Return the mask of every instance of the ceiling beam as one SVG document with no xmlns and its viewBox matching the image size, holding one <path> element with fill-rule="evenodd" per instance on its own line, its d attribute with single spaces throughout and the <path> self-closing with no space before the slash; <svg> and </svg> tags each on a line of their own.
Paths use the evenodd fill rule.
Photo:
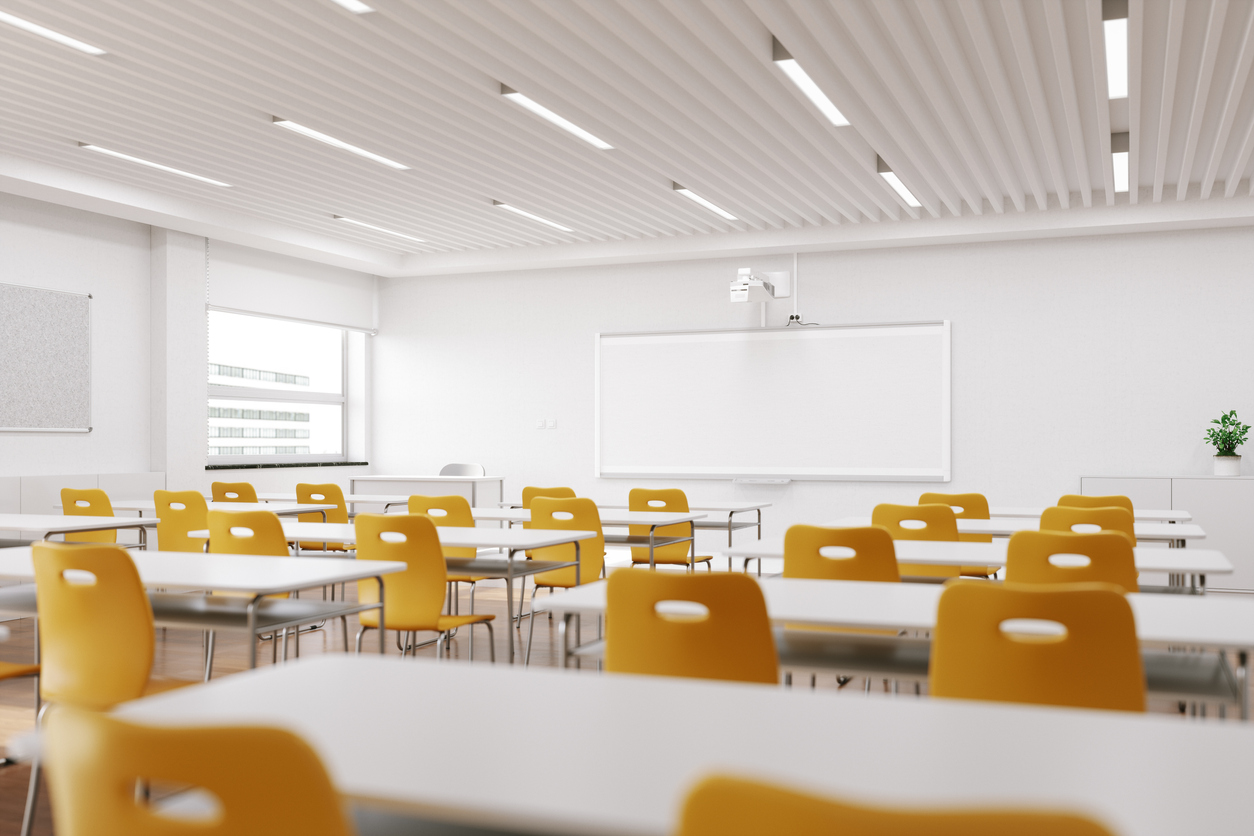
<svg viewBox="0 0 1254 836">
<path fill-rule="evenodd" d="M 1223 31 L 1223 26 L 1229 6 L 1229 0 L 1212 0 L 1200 69 L 1194 92 L 1186 142 L 1177 183 L 1176 200 L 1184 200 L 1188 190 L 1201 131 L 1206 114 L 1206 109 Z"/>
<path fill-rule="evenodd" d="M 1086 145 L 1081 122 L 1071 52 L 1067 36 L 1062 0 L 1043 0 L 1048 32 L 1063 105 L 1064 120 L 1067 128 L 1082 204 L 1087 207 L 1092 206 L 1092 185 Z"/>
<path fill-rule="evenodd" d="M 1168 24 L 1157 138 L 1153 186 L 1153 202 L 1161 202 L 1164 183 L 1167 156 L 1170 144 L 1172 122 L 1187 0 L 1169 0 Z"/>
<path fill-rule="evenodd" d="M 1113 159 L 1111 155 L 1111 140 L 1109 87 L 1107 77 L 1102 0 L 1086 0 L 1085 18 L 1090 47 L 1090 72 L 1093 88 L 1098 132 L 1099 160 L 1107 205 L 1113 205 L 1115 197 L 1113 174 Z"/>
<path fill-rule="evenodd" d="M 1203 177 L 1200 194 L 1202 199 L 1209 199 L 1223 161 L 1238 110 L 1250 75 L 1251 63 L 1254 58 L 1254 7 L 1246 10 L 1247 16 L 1235 65 L 1235 71 L 1231 76 L 1228 92 L 1226 96 L 1218 129 L 1208 157 L 1207 165 Z"/>
</svg>

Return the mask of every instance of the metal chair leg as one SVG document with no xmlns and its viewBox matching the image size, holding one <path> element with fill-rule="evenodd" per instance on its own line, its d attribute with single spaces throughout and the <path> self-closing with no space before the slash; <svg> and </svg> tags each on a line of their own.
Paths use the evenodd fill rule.
<svg viewBox="0 0 1254 836">
<path fill-rule="evenodd" d="M 25 809 L 20 832 L 22 836 L 30 836 L 36 813 L 36 805 L 42 769 L 40 756 L 36 755 L 32 762 Z M 37 714 L 36 719 L 36 729 L 40 728 L 49 703 L 44 703 Z"/>
<path fill-rule="evenodd" d="M 211 677 L 214 658 L 216 631 L 209 631 L 208 634 L 205 659 L 204 680 L 207 683 Z"/>
<path fill-rule="evenodd" d="M 495 664 L 495 645 L 494 632 L 491 621 L 483 622 L 489 631 L 489 639 L 490 659 L 491 663 Z"/>
<path fill-rule="evenodd" d="M 349 649 L 348 645 L 349 641 L 348 635 L 349 629 L 347 624 L 347 620 L 345 616 L 341 616 L 340 620 L 342 625 L 343 639 L 343 649 L 346 654 Z"/>
<path fill-rule="evenodd" d="M 533 585 L 533 591 L 531 599 L 532 613 L 530 620 L 528 641 L 524 659 L 524 667 L 528 667 L 529 663 L 530 654 L 534 633 L 534 626 L 535 622 L 534 613 L 534 607 L 535 597 L 540 587 Z M 520 602 L 520 610 L 521 608 L 521 600 Z"/>
</svg>

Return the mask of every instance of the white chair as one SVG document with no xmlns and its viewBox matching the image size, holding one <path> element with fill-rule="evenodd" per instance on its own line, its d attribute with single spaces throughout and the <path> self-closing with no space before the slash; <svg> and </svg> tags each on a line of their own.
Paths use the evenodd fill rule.
<svg viewBox="0 0 1254 836">
<path fill-rule="evenodd" d="M 485 470 L 482 465 L 478 464 L 458 463 L 452 463 L 444 466 L 439 473 L 440 476 L 475 477 L 481 477 L 486 475 Z"/>
</svg>

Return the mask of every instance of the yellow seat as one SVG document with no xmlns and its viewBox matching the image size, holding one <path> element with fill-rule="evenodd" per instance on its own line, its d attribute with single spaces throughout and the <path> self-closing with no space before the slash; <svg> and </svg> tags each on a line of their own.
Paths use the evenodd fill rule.
<svg viewBox="0 0 1254 836">
<path fill-rule="evenodd" d="M 491 623 L 495 616 L 489 614 L 447 615 L 442 613 L 447 581 L 445 558 L 432 518 L 419 514 L 358 514 L 355 519 L 358 559 L 406 562 L 406 571 L 384 575 L 385 628 L 405 633 L 437 632 L 437 656 L 444 654 L 449 632 L 463 626 L 472 626 L 470 657 L 473 660 L 473 625 L 483 623 L 488 626 L 492 661 L 495 661 L 494 639 Z M 364 604 L 379 601 L 377 581 L 371 579 L 358 581 L 358 600 Z M 360 612 L 361 629 L 357 636 L 357 649 L 359 653 L 366 629 L 379 629 L 378 610 Z M 413 643 L 413 636 L 403 649 L 402 656 Z"/>
<path fill-rule="evenodd" d="M 1040 518 L 1039 531 L 1076 531 L 1076 526 L 1086 527 L 1096 525 L 1103 531 L 1119 531 L 1127 535 L 1134 547 L 1136 543 L 1134 518 L 1132 512 L 1122 507 L 1113 506 L 1108 507 L 1085 508 L 1056 506 L 1045 509 Z"/>
<path fill-rule="evenodd" d="M 291 555 L 280 520 L 272 511 L 236 511 L 208 510 L 207 515 L 207 526 L 210 533 L 208 553 L 286 557 Z M 270 598 L 291 598 L 287 592 L 266 596 Z M 248 593 L 221 592 L 216 594 L 228 596 L 244 596 Z"/>
<path fill-rule="evenodd" d="M 1006 583 L 1051 584 L 1085 582 L 1111 583 L 1126 592 L 1139 592 L 1138 577 L 1132 543 L 1123 532 L 1109 531 L 1082 533 L 1046 531 L 1018 531 L 1010 539 L 1007 555 Z M 1058 555 L 1075 555 L 1087 557 L 1089 561 L 1086 565 L 1067 565 L 1060 560 L 1057 564 L 1050 559 Z"/>
<path fill-rule="evenodd" d="M 326 510 L 325 522 L 329 523 L 346 524 L 350 521 L 346 503 L 341 487 L 334 483 L 320 484 L 298 483 L 296 487 L 297 502 L 303 504 L 335 504 L 336 508 Z M 312 512 L 298 515 L 298 522 L 323 522 L 323 512 Z M 324 542 L 306 542 L 302 541 L 299 548 L 307 550 L 321 550 L 324 546 Z M 327 542 L 324 547 L 329 551 L 347 551 L 348 547 L 342 543 Z"/>
<path fill-rule="evenodd" d="M 588 498 L 557 498 L 545 496 L 534 496 L 531 502 L 531 521 L 527 528 L 534 530 L 580 530 L 596 532 L 595 537 L 578 541 L 578 583 L 574 566 L 543 572 L 533 576 L 534 586 L 531 599 L 533 607 L 536 594 L 542 587 L 551 590 L 570 588 L 598 580 L 605 567 L 605 554 L 604 537 L 598 510 L 594 501 Z M 574 542 L 560 545 L 526 551 L 527 559 L 546 561 L 575 563 L 577 550 Z M 534 629 L 534 610 L 532 613 L 524 664 L 529 658 Z"/>
<path fill-rule="evenodd" d="M 159 549 L 163 551 L 194 552 L 203 552 L 207 538 L 190 538 L 188 532 L 208 529 L 206 499 L 197 491 L 175 491 L 156 490 L 153 496 L 159 522 L 156 527 Z"/>
<path fill-rule="evenodd" d="M 942 504 L 910 506 L 906 505 L 880 504 L 873 509 L 872 525 L 886 528 L 893 540 L 957 541 L 959 537 L 955 514 L 948 505 Z M 924 564 L 898 563 L 901 576 L 932 577 L 957 577 L 962 567 Z M 918 521 L 924 526 L 915 528 L 903 527 L 902 522 Z"/>
<path fill-rule="evenodd" d="M 680 489 L 653 489 L 635 488 L 629 491 L 629 510 L 633 512 L 651 512 L 686 513 L 690 510 L 685 493 Z M 679 543 L 657 547 L 653 550 L 653 564 L 684 565 L 691 571 L 699 563 L 705 563 L 707 570 L 712 570 L 712 555 L 695 555 L 695 540 L 691 543 Z M 654 532 L 656 537 L 687 537 L 696 533 L 690 523 L 680 523 L 674 525 L 659 527 Z M 647 547 L 631 547 L 631 557 L 633 565 L 650 564 L 650 553 Z M 629 525 L 629 535 L 648 536 L 650 532 L 650 525 Z"/>
<path fill-rule="evenodd" d="M 430 517 L 437 527 L 476 527 L 470 502 L 462 495 L 432 496 L 411 495 L 408 501 L 407 508 L 409 514 L 422 514 Z M 474 559 L 477 555 L 477 549 L 473 547 L 442 547 L 445 558 L 457 558 Z M 467 583 L 470 587 L 470 613 L 474 612 L 474 598 L 477 582 L 489 579 L 484 576 L 454 576 L 449 579 L 454 583 Z"/>
<path fill-rule="evenodd" d="M 250 483 L 244 482 L 229 483 L 225 482 L 213 482 L 211 486 L 212 498 L 213 502 L 230 502 L 253 503 L 258 502 L 255 488 Z"/>
<path fill-rule="evenodd" d="M 61 495 L 63 514 L 68 515 L 111 517 L 115 516 L 111 503 L 105 491 L 97 489 L 82 489 L 62 488 Z M 117 530 L 103 530 L 65 534 L 65 542 L 94 543 L 117 543 Z"/>
<path fill-rule="evenodd" d="M 805 525 L 793 525 L 786 532 L 784 544 L 784 563 L 783 578 L 899 582 L 900 578 L 893 541 L 886 529 L 876 527 L 846 528 L 830 528 Z M 850 550 L 854 554 L 828 557 L 821 553 L 826 548 Z"/>
<path fill-rule="evenodd" d="M 228 834 L 263 833 L 278 836 L 347 836 L 353 833 L 337 793 L 315 751 L 299 737 L 285 730 L 260 727 L 149 727 L 130 724 L 102 714 L 59 707 L 45 721 L 45 743 L 53 814 L 58 836 L 224 836 Z M 189 786 L 209 792 L 218 800 L 218 811 L 208 819 L 185 820 L 159 814 L 160 807 L 138 799 L 134 788 L 139 784 Z"/>
<path fill-rule="evenodd" d="M 557 487 L 547 488 L 541 487 L 529 486 L 522 489 L 522 505 L 523 509 L 530 509 L 532 500 L 537 497 L 562 498 L 572 498 L 576 497 L 576 493 L 572 488 L 566 487 Z"/>
<path fill-rule="evenodd" d="M 1127 496 L 1119 495 L 1091 496 L 1070 494 L 1060 497 L 1056 506 L 1067 507 L 1092 508 L 1103 507 L 1121 507 L 1134 514 L 1134 507 L 1132 501 Z"/>
<path fill-rule="evenodd" d="M 940 598 L 930 657 L 929 689 L 932 696 L 1133 711 L 1145 710 L 1145 681 L 1132 610 L 1118 586 L 1094 583 L 1054 585 L 1000 584 L 958 581 L 949 583 Z M 1017 630 L 1006 622 L 1020 619 L 1054 622 L 1063 626 L 1061 634 Z"/>
<path fill-rule="evenodd" d="M 714 775 L 699 782 L 686 796 L 676 836 L 757 836 L 769 833 L 785 833 L 795 836 L 982 836 L 1112 836 L 1108 830 L 1086 818 L 1059 812 L 953 809 L 937 810 L 876 808 L 805 794 L 786 788 L 730 776 Z"/>
<path fill-rule="evenodd" d="M 714 575 L 618 571 L 608 577 L 607 588 L 605 669 L 612 672 L 687 677 L 776 684 L 779 680 L 778 657 L 762 591 L 752 576 L 730 573 Z M 704 614 L 675 614 L 658 612 L 657 605 L 663 601 L 693 602 L 705 608 Z"/>
<path fill-rule="evenodd" d="M 927 492 L 919 497 L 918 504 L 948 504 L 954 511 L 956 519 L 976 519 L 987 520 L 991 518 L 987 497 L 978 493 L 969 493 L 951 494 Z M 963 566 L 959 568 L 962 575 L 987 578 L 997 574 L 998 567 L 980 566 Z M 959 532 L 958 540 L 965 542 L 978 542 L 991 543 L 993 539 L 992 535 Z"/>
</svg>

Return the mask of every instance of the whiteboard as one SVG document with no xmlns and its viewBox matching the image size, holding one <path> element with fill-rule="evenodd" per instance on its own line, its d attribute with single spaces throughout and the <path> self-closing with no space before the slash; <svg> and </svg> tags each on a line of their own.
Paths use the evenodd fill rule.
<svg viewBox="0 0 1254 836">
<path fill-rule="evenodd" d="M 950 322 L 937 322 L 767 329 L 595 335 L 595 470 L 598 477 L 779 478 L 810 480 L 876 480 L 940 482 L 950 480 Z"/>
<path fill-rule="evenodd" d="M 89 295 L 4 284 L 0 284 L 0 431 L 87 432 L 91 431 L 91 328 Z"/>
</svg>

